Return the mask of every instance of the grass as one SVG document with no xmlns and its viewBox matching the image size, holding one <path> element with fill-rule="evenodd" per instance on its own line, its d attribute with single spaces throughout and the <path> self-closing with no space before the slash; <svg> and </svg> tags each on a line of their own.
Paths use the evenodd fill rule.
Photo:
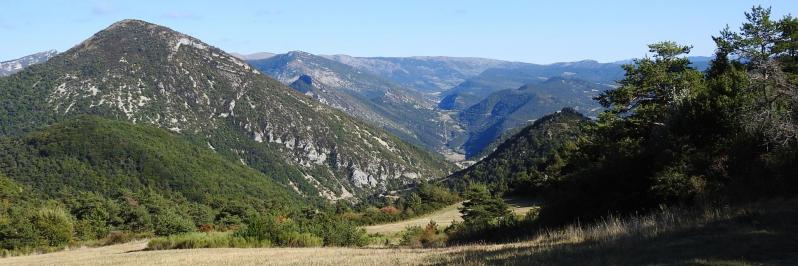
<svg viewBox="0 0 798 266">
<path fill-rule="evenodd" d="M 260 241 L 253 239 L 247 239 L 234 236 L 229 232 L 216 232 L 206 233 L 197 232 L 156 238 L 149 241 L 145 250 L 189 249 L 202 248 L 246 248 L 271 247 L 270 241 Z"/>
<path fill-rule="evenodd" d="M 427 225 L 430 221 L 434 221 L 441 228 L 448 227 L 454 221 L 459 222 L 463 220 L 459 208 L 462 207 L 462 203 L 457 203 L 431 213 L 418 217 L 406 220 L 390 223 L 374 225 L 364 227 L 369 234 L 373 234 L 392 235 L 400 232 L 411 226 L 418 226 L 423 227 Z M 505 200 L 516 214 L 523 215 L 533 209 L 537 208 L 538 202 L 516 198 L 509 198 Z"/>
<path fill-rule="evenodd" d="M 0 259 L 0 265 L 206 265 L 444 265 L 455 264 L 480 265 L 670 265 L 798 265 L 798 199 L 774 200 L 742 206 L 698 210 L 666 209 L 644 216 L 623 218 L 611 217 L 597 224 L 585 225 L 574 225 L 541 233 L 525 241 L 503 244 L 481 244 L 429 249 L 379 248 L 251 248 L 247 249 L 227 248 L 143 251 L 148 244 L 142 241 L 96 248 L 84 248 L 47 254 Z"/>
</svg>

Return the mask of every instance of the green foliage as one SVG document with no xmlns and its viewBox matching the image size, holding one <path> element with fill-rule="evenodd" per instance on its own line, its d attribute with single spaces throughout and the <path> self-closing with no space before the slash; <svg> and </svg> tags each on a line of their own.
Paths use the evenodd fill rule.
<svg viewBox="0 0 798 266">
<path fill-rule="evenodd" d="M 466 200 L 460 210 L 463 215 L 463 219 L 466 226 L 473 227 L 484 227 L 493 226 L 512 215 L 507 204 L 499 197 L 492 195 L 486 186 L 482 185 L 474 184 L 469 187 L 465 193 Z"/>
<path fill-rule="evenodd" d="M 445 181 L 448 186 L 463 191 L 470 183 L 480 183 L 488 185 L 492 191 L 536 197 L 539 192 L 546 188 L 559 176 L 559 172 L 563 165 L 563 157 L 574 149 L 574 142 L 581 133 L 581 128 L 588 122 L 586 118 L 571 108 L 566 108 L 558 113 L 542 117 L 530 125 L 525 127 L 498 146 L 494 152 L 476 164 L 464 170 L 457 172 Z"/>
<path fill-rule="evenodd" d="M 155 216 L 154 223 L 154 232 L 156 235 L 165 236 L 178 234 L 190 232 L 195 231 L 196 227 L 192 221 L 181 216 L 172 211 L 166 211 Z"/>
<path fill-rule="evenodd" d="M 357 206 L 358 212 L 345 212 L 341 214 L 347 219 L 363 225 L 391 222 L 419 216 L 458 202 L 460 198 L 459 196 L 443 186 L 436 184 L 427 182 L 423 182 L 418 184 L 410 190 L 396 199 L 385 197 L 380 198 L 380 202 L 376 202 L 379 200 L 372 199 L 373 204 L 363 203 Z"/>
<path fill-rule="evenodd" d="M 33 215 L 32 220 L 33 227 L 41 239 L 46 245 L 55 247 L 60 246 L 64 246 L 73 240 L 73 223 L 72 219 L 63 209 L 57 208 L 45 208 L 37 210 Z"/>
<path fill-rule="evenodd" d="M 754 6 L 738 33 L 727 29 L 715 38 L 719 50 L 705 73 L 694 70 L 685 55 L 691 48 L 671 42 L 661 42 L 648 46 L 654 57 L 638 59 L 624 67 L 626 74 L 619 87 L 602 93 L 597 99 L 606 109 L 595 122 L 587 123 L 571 138 L 537 156 L 527 156 L 541 145 L 531 145 L 512 153 L 516 157 L 546 158 L 533 165 L 537 171 L 515 171 L 524 165 L 525 160 L 508 160 L 501 164 L 498 155 L 508 152 L 500 148 L 486 159 L 487 170 L 478 164 L 459 175 L 461 181 L 487 177 L 492 192 L 514 191 L 544 200 L 541 211 L 534 220 L 519 220 L 507 219 L 504 225 L 490 226 L 475 230 L 470 224 L 485 224 L 492 219 L 491 212 L 471 206 L 465 222 L 452 225 L 447 231 L 452 242 L 494 239 L 507 239 L 534 232 L 540 228 L 563 226 L 568 223 L 596 221 L 607 215 L 627 215 L 655 210 L 664 205 L 692 205 L 710 202 L 734 203 L 798 193 L 798 181 L 794 177 L 797 169 L 798 152 L 796 115 L 798 107 L 794 45 L 795 19 L 789 16 L 777 21 L 771 19 L 769 9 Z M 488 206 L 489 193 L 482 189 L 471 192 L 469 197 L 483 199 L 480 205 Z M 525 189 L 525 183 L 536 189 Z"/>
</svg>

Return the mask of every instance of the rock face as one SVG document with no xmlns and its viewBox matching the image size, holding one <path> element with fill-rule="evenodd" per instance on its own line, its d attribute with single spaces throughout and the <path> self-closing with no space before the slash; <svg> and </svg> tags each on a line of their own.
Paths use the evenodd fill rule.
<svg viewBox="0 0 798 266">
<path fill-rule="evenodd" d="M 20 58 L 3 62 L 0 62 L 0 76 L 5 76 L 13 74 L 20 71 L 26 67 L 36 64 L 41 63 L 46 61 L 57 54 L 57 50 L 51 50 L 42 52 L 30 55 Z"/>
<path fill-rule="evenodd" d="M 331 199 L 351 198 L 355 199 L 421 179 L 443 177 L 450 167 L 439 158 L 416 148 L 379 129 L 374 128 L 263 75 L 244 61 L 191 37 L 164 27 L 137 20 L 124 20 L 114 24 L 64 53 L 15 75 L 0 80 L 0 95 L 10 103 L 0 115 L 0 128 L 4 134 L 19 134 L 77 114 L 91 114 L 139 123 L 148 123 L 191 138 L 227 157 L 261 171 L 296 188 L 303 195 L 319 195 Z M 40 111 L 27 113 L 27 109 Z"/>
<path fill-rule="evenodd" d="M 263 73 L 288 85 L 296 90 L 317 100 L 361 119 L 373 125 L 387 130 L 406 141 L 426 147 L 430 150 L 440 150 L 445 144 L 444 130 L 440 112 L 434 108 L 436 102 L 416 91 L 396 84 L 383 78 L 327 58 L 300 51 L 295 51 L 284 54 L 276 55 L 267 59 L 248 61 L 256 68 Z"/>
</svg>

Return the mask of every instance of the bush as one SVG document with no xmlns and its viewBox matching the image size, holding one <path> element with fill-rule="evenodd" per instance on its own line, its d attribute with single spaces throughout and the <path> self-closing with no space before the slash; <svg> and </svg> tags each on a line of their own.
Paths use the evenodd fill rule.
<svg viewBox="0 0 798 266">
<path fill-rule="evenodd" d="M 285 246 L 292 247 L 317 247 L 322 246 L 324 242 L 322 238 L 309 233 L 290 232 L 284 236 L 281 240 L 281 244 Z"/>
<path fill-rule="evenodd" d="M 195 231 L 195 226 L 192 221 L 178 215 L 171 211 L 167 211 L 160 215 L 155 215 L 155 226 L 154 230 L 155 234 L 161 236 L 165 236 L 185 233 Z"/>
<path fill-rule="evenodd" d="M 266 247 L 271 246 L 271 242 L 267 240 L 260 240 L 252 238 L 244 238 L 228 233 L 188 233 L 186 234 L 174 235 L 166 237 L 160 237 L 150 240 L 147 246 L 147 250 L 185 249 L 202 248 L 243 248 Z"/>
<path fill-rule="evenodd" d="M 73 231 L 74 227 L 71 216 L 65 211 L 59 208 L 42 208 L 35 213 L 32 218 L 34 228 L 45 245 L 53 247 L 59 247 L 64 246 L 70 242 L 73 238 Z"/>
<path fill-rule="evenodd" d="M 425 228 L 417 226 L 408 227 L 403 234 L 400 244 L 404 246 L 419 248 L 441 247 L 445 246 L 447 240 L 447 236 L 439 230 L 437 225 L 434 221 L 430 221 Z"/>
</svg>

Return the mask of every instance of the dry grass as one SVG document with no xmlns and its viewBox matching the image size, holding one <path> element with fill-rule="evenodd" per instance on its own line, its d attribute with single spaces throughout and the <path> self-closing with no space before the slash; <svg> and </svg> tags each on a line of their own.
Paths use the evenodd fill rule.
<svg viewBox="0 0 798 266">
<path fill-rule="evenodd" d="M 441 265 L 451 264 L 484 265 L 502 264 L 509 265 L 747 265 L 798 265 L 798 199 L 763 203 L 735 208 L 714 209 L 706 211 L 664 210 L 651 215 L 626 219 L 610 218 L 601 223 L 585 226 L 576 225 L 542 233 L 526 241 L 508 244 L 471 245 L 434 249 L 347 248 L 298 248 L 206 249 L 141 251 L 147 245 L 143 241 L 98 248 L 84 248 L 56 253 L 0 259 L 0 265 L 190 265 L 414 265 L 424 264 Z"/>
<path fill-rule="evenodd" d="M 461 202 L 457 204 L 451 205 L 445 208 L 423 216 L 393 223 L 373 225 L 364 227 L 369 234 L 379 233 L 382 234 L 390 234 L 399 232 L 410 226 L 426 226 L 431 220 L 436 222 L 439 226 L 446 227 L 450 225 L 454 221 L 462 221 L 462 216 L 458 209 L 462 206 Z"/>
<path fill-rule="evenodd" d="M 457 203 L 437 211 L 420 217 L 392 223 L 374 225 L 364 227 L 369 234 L 373 234 L 377 233 L 387 235 L 398 233 L 411 226 L 416 226 L 425 227 L 430 221 L 434 221 L 438 226 L 442 228 L 448 227 L 454 221 L 459 222 L 463 220 L 459 208 L 462 207 L 462 203 Z M 520 215 L 524 215 L 531 210 L 537 208 L 537 202 L 512 198 L 514 199 L 506 199 L 513 212 Z"/>
</svg>

